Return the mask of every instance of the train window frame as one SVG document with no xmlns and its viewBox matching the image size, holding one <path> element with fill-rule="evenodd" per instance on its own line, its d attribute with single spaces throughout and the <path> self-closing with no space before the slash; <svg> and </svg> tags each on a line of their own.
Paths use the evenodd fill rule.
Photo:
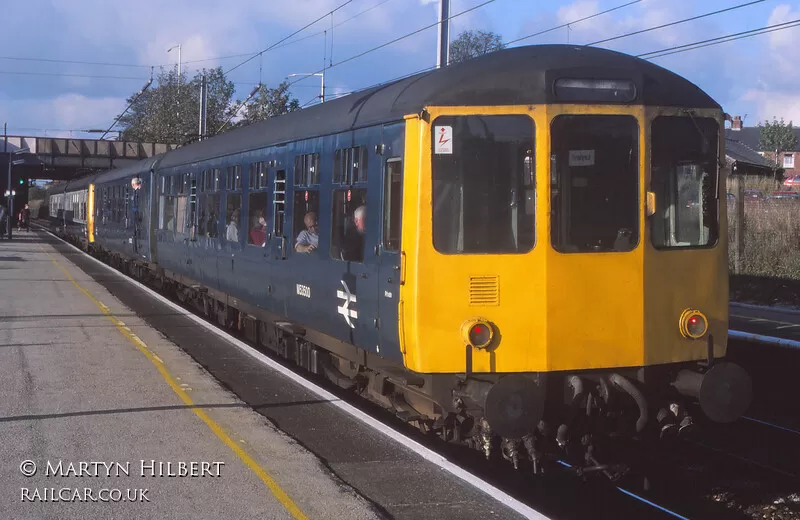
<svg viewBox="0 0 800 520">
<path fill-rule="evenodd" d="M 550 139 L 550 226 L 549 235 L 551 247 L 560 254 L 582 254 L 627 253 L 635 251 L 641 244 L 643 231 L 640 219 L 642 201 L 640 191 L 642 184 L 641 158 L 643 152 L 641 133 L 641 120 L 632 114 L 586 113 L 568 112 L 554 116 L 549 123 Z M 611 167 L 606 166 L 606 161 L 617 160 L 616 156 L 611 155 L 609 146 L 592 144 L 593 150 L 585 149 L 586 144 L 575 144 L 575 129 L 567 130 L 570 121 L 581 121 L 579 127 L 587 133 L 580 138 L 598 140 L 600 135 L 608 139 L 622 139 L 622 128 L 633 136 L 631 146 L 635 147 L 635 157 L 630 153 L 628 160 L 633 167 L 634 172 L 620 173 L 622 169 L 616 164 Z M 636 183 L 626 186 L 631 196 L 626 198 L 622 188 L 612 192 L 606 191 L 603 201 L 597 195 L 603 193 L 597 189 L 589 190 L 588 183 L 597 176 L 610 171 L 616 175 L 627 175 Z M 629 227 L 617 227 L 614 240 L 609 236 L 600 237 L 600 232 L 605 232 L 614 227 L 603 228 L 596 220 L 601 214 L 607 223 L 619 224 L 627 218 Z M 580 214 L 604 203 L 615 210 L 596 212 L 582 219 Z M 608 126 L 604 132 L 588 133 L 594 131 L 589 124 L 611 124 L 607 121 L 613 121 L 615 126 Z M 589 174 L 579 175 L 573 173 L 572 169 L 592 167 Z M 565 167 L 568 172 L 568 189 L 564 189 L 561 177 Z M 559 154 L 566 152 L 566 167 L 564 161 L 558 162 Z M 596 240 L 597 244 L 581 243 L 584 239 Z M 622 203 L 608 202 L 619 195 Z M 569 137 L 561 142 L 560 132 Z M 622 185 L 618 182 L 613 182 L 615 189 Z M 578 199 L 578 204 L 573 206 L 572 198 Z M 611 185 L 610 180 L 597 186 Z M 576 188 L 588 188 L 580 193 Z M 590 220 L 593 224 L 581 226 Z M 612 130 L 618 131 L 619 135 L 613 135 Z M 557 125 L 563 125 L 565 129 L 559 129 Z"/>
<path fill-rule="evenodd" d="M 210 239 L 219 239 L 221 195 L 219 187 L 220 168 L 211 168 L 203 171 L 205 188 L 198 200 L 197 223 L 198 235 Z M 214 220 L 210 219 L 211 215 L 215 216 Z"/>
<path fill-rule="evenodd" d="M 158 229 L 168 232 L 175 233 L 178 231 L 177 201 L 176 190 L 176 175 L 164 175 L 162 185 L 163 193 L 160 195 L 158 203 Z"/>
<path fill-rule="evenodd" d="M 267 170 L 265 161 L 259 161 L 250 163 L 249 170 L 248 188 L 252 191 L 255 190 L 259 190 L 267 188 Z"/>
<path fill-rule="evenodd" d="M 266 243 L 268 238 L 268 208 L 270 203 L 268 190 L 253 190 L 248 192 L 247 240 L 245 246 L 266 247 Z M 256 226 L 259 216 L 256 212 L 260 212 L 260 217 L 264 219 L 263 232 L 263 237 L 259 235 L 263 231 Z M 254 237 L 259 237 L 258 244 Z"/>
<path fill-rule="evenodd" d="M 241 165 L 237 164 L 235 165 L 231 165 L 226 168 L 225 185 L 226 190 L 231 192 L 242 191 L 241 172 Z"/>
<path fill-rule="evenodd" d="M 334 157 L 333 185 L 343 185 L 366 184 L 368 181 L 368 146 L 359 145 L 357 146 L 342 148 L 335 150 Z"/>
<path fill-rule="evenodd" d="M 403 194 L 403 160 L 400 156 L 387 158 L 385 162 L 384 179 L 384 185 L 382 246 L 385 251 L 400 251 L 402 246 L 402 216 Z M 392 179 L 393 173 L 392 169 L 396 164 L 399 169 L 399 180 L 396 182 Z M 398 191 L 399 195 L 395 198 Z"/>
<path fill-rule="evenodd" d="M 241 243 L 242 235 L 240 231 L 241 227 L 241 214 L 243 199 L 241 192 L 231 191 L 225 194 L 225 240 L 230 243 Z M 231 224 L 235 224 L 235 238 L 229 238 L 232 232 Z"/>
<path fill-rule="evenodd" d="M 321 197 L 319 189 L 309 188 L 303 189 L 295 189 L 293 197 L 293 212 L 292 219 L 294 236 L 292 243 L 292 249 L 296 254 L 313 255 L 319 255 L 319 241 L 321 229 L 319 225 L 320 213 L 320 201 Z M 316 217 L 316 231 L 318 243 L 314 252 L 301 252 L 297 250 L 297 247 L 300 235 L 308 231 L 305 222 L 305 217 L 309 212 L 313 212 Z"/>
<path fill-rule="evenodd" d="M 320 153 L 312 153 L 310 154 L 303 154 L 295 156 L 294 165 L 294 185 L 298 187 L 303 187 L 318 186 L 320 183 Z"/>
<path fill-rule="evenodd" d="M 720 244 L 721 179 L 719 145 L 723 137 L 721 127 L 716 119 L 710 116 L 697 116 L 689 114 L 662 114 L 655 117 L 650 121 L 650 189 L 655 193 L 656 213 L 647 217 L 650 234 L 650 242 L 656 250 L 663 251 L 705 250 L 716 248 Z M 697 201 L 682 201 L 678 169 L 701 169 L 713 164 L 713 172 L 703 172 L 713 185 L 713 193 L 706 189 L 701 179 Z M 684 242 L 675 238 L 682 231 L 680 223 L 676 226 L 676 222 L 691 214 L 694 208 L 699 208 L 700 214 L 698 225 L 706 222 L 708 217 L 713 217 L 710 221 L 711 226 L 707 228 L 707 239 L 704 243 L 694 242 Z M 680 122 L 684 125 L 684 131 L 674 131 L 663 139 L 664 147 L 673 146 L 671 164 L 665 166 L 659 159 L 660 153 L 669 156 L 669 152 L 660 150 L 661 146 L 657 141 L 659 131 L 656 127 L 658 122 L 668 123 L 669 121 Z M 691 135 L 697 136 L 691 145 L 700 145 L 700 150 L 691 150 L 690 143 L 680 141 Z M 662 168 L 675 167 L 669 174 L 675 178 L 665 179 L 661 177 Z M 706 124 L 714 126 L 710 142 L 708 134 L 701 127 Z M 664 198 L 666 194 L 661 188 L 668 183 L 670 205 Z M 683 157 L 676 159 L 676 152 Z M 710 202 L 713 202 L 713 207 L 708 207 Z M 704 232 L 699 230 L 698 236 Z"/>
<path fill-rule="evenodd" d="M 221 168 L 213 168 L 210 170 L 211 180 L 211 187 L 210 191 L 217 192 L 221 191 L 221 184 L 220 180 L 221 174 Z"/>
<path fill-rule="evenodd" d="M 369 218 L 367 202 L 368 187 L 335 187 L 332 191 L 331 227 L 330 232 L 330 256 L 333 260 L 363 264 L 366 257 L 366 249 L 367 229 L 362 233 L 358 232 L 355 226 L 354 217 L 355 210 L 360 206 L 365 206 L 365 226 L 369 226 Z M 357 241 L 361 240 L 360 256 L 345 255 L 345 250 L 357 250 L 345 246 L 348 239 L 353 240 L 353 245 L 357 245 Z M 343 200 L 338 200 L 341 193 Z"/>
<path fill-rule="evenodd" d="M 430 123 L 431 209 L 431 244 L 436 252 L 443 255 L 526 255 L 537 246 L 536 217 L 535 153 L 537 144 L 537 123 L 529 113 L 501 113 L 497 114 L 441 114 Z M 486 164 L 478 164 L 473 155 L 467 160 L 467 146 L 487 146 L 486 153 L 481 155 Z M 507 178 L 502 178 L 503 172 L 492 176 L 489 186 L 481 186 L 489 177 L 484 171 L 497 172 L 497 163 L 505 161 Z M 448 128 L 452 135 L 449 148 L 439 145 L 437 132 L 447 132 Z M 509 135 L 505 140 L 497 139 L 494 133 L 501 131 L 511 132 L 510 128 L 517 132 L 516 136 Z M 482 197 L 486 203 L 476 205 L 483 215 L 475 211 L 475 199 Z M 531 183 L 525 182 L 526 175 L 533 175 Z M 501 227 L 488 225 L 495 222 L 503 223 Z M 489 125 L 498 125 L 491 131 Z M 526 163 L 527 156 L 533 159 Z"/>
</svg>

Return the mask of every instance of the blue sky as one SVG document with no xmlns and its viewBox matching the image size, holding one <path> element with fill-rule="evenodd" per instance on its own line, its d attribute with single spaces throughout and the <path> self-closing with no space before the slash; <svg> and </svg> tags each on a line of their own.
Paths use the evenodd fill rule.
<svg viewBox="0 0 800 520">
<path fill-rule="evenodd" d="M 343 3 L 344 0 L 229 0 L 225 3 L 209 0 L 140 0 L 134 3 L 120 0 L 29 0 L 25 2 L 6 2 L 1 9 L 6 22 L 0 34 L 0 121 L 9 121 L 9 134 L 86 137 L 78 129 L 108 127 L 126 104 L 124 100 L 146 82 L 152 66 L 175 66 L 178 52 L 166 50 L 181 42 L 182 68 L 192 74 L 200 68 L 222 65 L 225 71 Z M 336 63 L 437 21 L 438 0 L 354 0 L 345 7 L 291 39 L 307 38 L 266 53 L 230 73 L 241 99 L 261 80 L 273 87 L 290 74 L 314 72 L 322 68 L 324 55 L 336 65 L 326 73 L 327 95 L 361 88 L 435 65 L 437 32 L 435 27 L 342 65 Z M 686 77 L 719 101 L 729 114 L 746 116 L 746 126 L 776 115 L 800 123 L 800 27 L 655 59 L 656 63 Z M 588 0 L 541 2 L 530 0 L 496 0 L 451 21 L 451 37 L 466 29 L 493 30 L 509 41 L 627 3 L 631 0 Z M 771 25 L 800 18 L 800 3 L 766 0 L 749 7 L 599 45 L 633 55 Z M 748 2 L 747 0 L 690 2 L 683 0 L 643 0 L 610 13 L 513 44 L 567 43 L 584 44 Z M 292 93 L 301 103 L 312 102 L 319 89 L 319 77 L 297 82 Z M 451 0 L 451 15 L 480 4 L 486 0 Z M 64 61 L 89 61 L 115 65 L 68 63 Z"/>
</svg>

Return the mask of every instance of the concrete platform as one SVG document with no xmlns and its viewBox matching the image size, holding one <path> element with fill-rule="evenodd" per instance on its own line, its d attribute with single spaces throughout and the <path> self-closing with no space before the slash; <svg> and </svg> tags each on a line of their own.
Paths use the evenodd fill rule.
<svg viewBox="0 0 800 520">
<path fill-rule="evenodd" d="M 0 518 L 157 518 L 161 519 L 246 518 L 354 518 L 523 518 L 519 512 L 352 418 L 289 379 L 246 356 L 185 315 L 154 299 L 76 250 L 40 231 L 15 233 L 13 242 L 0 241 L 0 439 Z M 236 388 L 225 389 L 218 381 L 235 381 Z M 527 517 L 546 518 L 528 510 Z"/>
<path fill-rule="evenodd" d="M 32 233 L 19 232 L 12 242 L 0 242 L 0 442 L 0 518 L 14 519 L 73 518 L 243 518 L 379 518 L 379 510 L 340 481 L 314 456 L 224 389 L 182 351 L 129 310 L 65 257 Z M 36 474 L 27 478 L 22 471 Z"/>
</svg>

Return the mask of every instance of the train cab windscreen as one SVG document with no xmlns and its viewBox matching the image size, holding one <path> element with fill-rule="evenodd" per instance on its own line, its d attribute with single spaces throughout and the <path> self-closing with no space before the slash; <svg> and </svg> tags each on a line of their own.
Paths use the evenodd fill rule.
<svg viewBox="0 0 800 520">
<path fill-rule="evenodd" d="M 719 128 L 717 122 L 710 118 L 659 116 L 652 123 L 652 175 L 651 186 L 656 196 L 656 212 L 652 219 L 652 241 L 656 248 L 710 247 L 716 244 L 718 235 L 718 138 Z"/>
<path fill-rule="evenodd" d="M 432 205 L 433 245 L 438 252 L 445 254 L 520 254 L 530 251 L 534 244 L 535 187 L 534 158 L 534 122 L 526 115 L 471 115 L 467 116 L 440 116 L 432 122 Z"/>
<path fill-rule="evenodd" d="M 612 115 L 563 115 L 555 118 L 551 126 L 550 182 L 551 186 L 551 241 L 555 250 L 564 253 L 623 252 L 634 250 L 639 240 L 639 127 L 635 117 Z"/>
</svg>

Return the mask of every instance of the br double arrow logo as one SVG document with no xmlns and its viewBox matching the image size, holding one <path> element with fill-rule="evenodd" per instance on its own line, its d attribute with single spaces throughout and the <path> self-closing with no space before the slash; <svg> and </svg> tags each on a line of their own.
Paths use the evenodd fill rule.
<svg viewBox="0 0 800 520">
<path fill-rule="evenodd" d="M 342 279 L 341 281 L 344 291 L 340 290 L 337 290 L 337 297 L 342 300 L 342 305 L 338 306 L 337 309 L 339 314 L 343 315 L 345 320 L 351 329 L 355 327 L 351 319 L 356 320 L 358 315 L 356 310 L 350 308 L 350 303 L 355 304 L 357 301 L 357 296 L 352 293 L 346 283 Z"/>
</svg>

